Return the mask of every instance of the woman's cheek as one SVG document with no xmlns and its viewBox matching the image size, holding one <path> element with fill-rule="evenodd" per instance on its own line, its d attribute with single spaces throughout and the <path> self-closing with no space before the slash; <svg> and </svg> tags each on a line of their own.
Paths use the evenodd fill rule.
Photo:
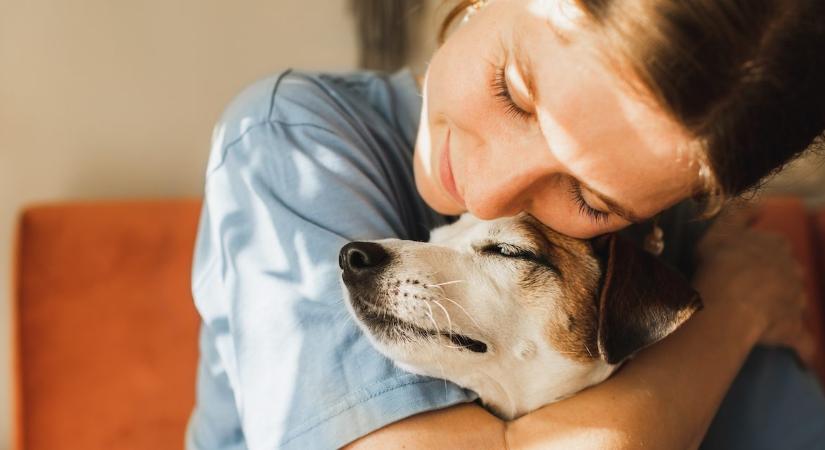
<svg viewBox="0 0 825 450">
<path fill-rule="evenodd" d="M 477 128 L 480 121 L 489 120 L 491 107 L 495 100 L 491 95 L 490 82 L 494 68 L 491 61 L 497 59 L 493 50 L 497 47 L 489 36 L 490 29 L 479 35 L 478 25 L 471 22 L 458 30 L 436 51 L 430 63 L 429 70 L 434 82 L 431 91 L 433 105 L 438 102 L 439 107 L 437 112 L 446 116 L 453 125 L 467 129 Z"/>
</svg>

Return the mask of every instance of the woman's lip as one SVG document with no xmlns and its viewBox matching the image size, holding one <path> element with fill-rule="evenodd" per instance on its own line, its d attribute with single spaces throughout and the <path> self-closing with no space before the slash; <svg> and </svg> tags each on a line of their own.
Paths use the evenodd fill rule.
<svg viewBox="0 0 825 450">
<path fill-rule="evenodd" d="M 450 158 L 450 132 L 448 128 L 446 136 L 445 143 L 441 153 L 439 171 L 442 185 L 445 189 L 460 205 L 464 205 L 464 200 L 458 192 L 452 170 Z"/>
</svg>

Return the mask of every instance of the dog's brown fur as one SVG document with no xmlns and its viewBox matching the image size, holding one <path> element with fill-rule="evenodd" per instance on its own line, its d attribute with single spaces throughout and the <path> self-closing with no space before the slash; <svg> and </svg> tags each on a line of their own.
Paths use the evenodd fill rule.
<svg viewBox="0 0 825 450">
<path fill-rule="evenodd" d="M 546 336 L 553 346 L 573 359 L 584 362 L 599 357 L 597 344 L 598 326 L 598 308 L 594 299 L 597 297 L 600 275 L 599 265 L 590 247 L 586 242 L 565 236 L 548 228 L 530 216 L 526 216 L 520 223 L 523 232 L 535 245 L 541 255 L 550 260 L 558 267 L 562 282 L 560 286 L 563 292 L 559 315 L 556 319 L 548 322 Z M 546 282 L 544 276 L 538 276 L 535 266 L 522 276 L 521 285 L 525 292 L 542 292 L 535 288 L 535 284 Z"/>
</svg>

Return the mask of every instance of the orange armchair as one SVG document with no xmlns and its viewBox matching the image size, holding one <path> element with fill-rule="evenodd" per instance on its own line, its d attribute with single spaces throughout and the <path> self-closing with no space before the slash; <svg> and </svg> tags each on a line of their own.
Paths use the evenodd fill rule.
<svg viewBox="0 0 825 450">
<path fill-rule="evenodd" d="M 16 450 L 27 450 L 145 450 L 182 448 L 186 422 L 193 405 L 199 319 L 192 303 L 189 277 L 200 202 L 194 200 L 68 203 L 31 207 L 22 212 L 18 228 L 14 283 L 16 430 Z M 811 215 L 794 199 L 775 199 L 767 202 L 761 226 L 781 232 L 791 237 L 797 257 L 808 269 L 808 290 L 813 298 L 810 325 L 824 345 L 820 281 L 825 279 L 825 211 Z M 815 369 L 825 381 L 825 355 L 821 350 Z"/>
<path fill-rule="evenodd" d="M 200 203 L 196 200 L 146 202 L 68 203 L 28 208 L 19 221 L 16 260 L 15 318 L 16 330 L 16 449 L 39 450 L 82 449 L 87 450 L 176 449 L 183 448 L 183 432 L 193 404 L 199 320 L 191 299 L 189 276 Z"/>
</svg>

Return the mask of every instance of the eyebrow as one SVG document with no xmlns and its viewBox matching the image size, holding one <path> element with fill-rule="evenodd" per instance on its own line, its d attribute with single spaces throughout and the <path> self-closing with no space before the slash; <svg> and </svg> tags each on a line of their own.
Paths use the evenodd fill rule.
<svg viewBox="0 0 825 450">
<path fill-rule="evenodd" d="M 579 183 L 581 187 L 588 190 L 593 195 L 599 198 L 607 207 L 613 213 L 632 223 L 639 223 L 646 220 L 628 208 L 621 205 L 617 201 L 606 195 L 599 192 L 580 180 L 574 178 L 574 182 Z"/>
</svg>

